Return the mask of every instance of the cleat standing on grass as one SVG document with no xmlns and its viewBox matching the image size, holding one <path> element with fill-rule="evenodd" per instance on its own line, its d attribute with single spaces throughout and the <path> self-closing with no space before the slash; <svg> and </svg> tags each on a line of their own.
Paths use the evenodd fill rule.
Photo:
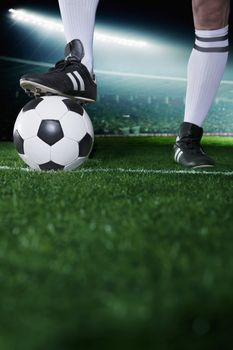
<svg viewBox="0 0 233 350">
<path fill-rule="evenodd" d="M 179 133 L 177 137 L 176 142 L 173 148 L 174 152 L 174 159 L 177 163 L 186 167 L 199 168 L 209 167 L 213 167 L 215 163 L 204 151 L 200 143 L 203 133 L 203 129 L 200 127 L 194 124 L 186 122 L 183 122 L 180 127 Z"/>
<path fill-rule="evenodd" d="M 84 56 L 84 49 L 80 40 L 76 39 L 66 45 L 65 50 L 65 59 L 62 60 L 56 63 L 55 67 L 51 68 L 48 72 L 43 74 L 33 73 L 29 73 L 22 76 L 20 80 L 20 85 L 29 96 L 38 97 L 46 95 L 58 95 L 76 99 L 82 103 L 95 102 L 97 93 L 97 86 L 95 80 L 95 78 L 81 62 L 81 61 Z"/>
</svg>

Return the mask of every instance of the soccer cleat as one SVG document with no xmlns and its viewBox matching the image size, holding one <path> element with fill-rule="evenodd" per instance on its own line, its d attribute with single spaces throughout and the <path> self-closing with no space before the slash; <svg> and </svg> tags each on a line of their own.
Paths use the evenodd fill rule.
<svg viewBox="0 0 233 350">
<path fill-rule="evenodd" d="M 179 164 L 188 167 L 197 168 L 206 167 L 210 167 L 214 166 L 214 162 L 211 158 L 207 156 L 202 147 L 200 143 L 203 133 L 203 129 L 194 124 L 186 122 L 183 122 L 180 127 L 179 134 L 177 137 L 176 142 L 174 146 L 174 160 Z"/>
<path fill-rule="evenodd" d="M 94 76 L 91 75 L 86 67 L 80 62 L 84 56 L 84 49 L 80 40 L 76 39 L 66 45 L 65 50 L 65 59 L 61 60 L 52 68 L 46 73 L 42 74 L 34 73 L 30 73 L 22 76 L 20 80 L 20 85 L 29 96 L 35 96 L 35 97 L 47 95 L 58 95 L 76 99 L 84 103 L 87 102 L 94 102 L 96 99 L 97 91 L 97 87 Z"/>
</svg>

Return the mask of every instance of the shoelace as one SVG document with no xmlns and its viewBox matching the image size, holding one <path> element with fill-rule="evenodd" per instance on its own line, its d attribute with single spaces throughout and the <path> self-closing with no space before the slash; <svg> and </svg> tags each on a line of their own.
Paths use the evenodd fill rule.
<svg viewBox="0 0 233 350">
<path fill-rule="evenodd" d="M 49 71 L 50 72 L 57 70 L 61 71 L 65 69 L 66 67 L 75 63 L 78 63 L 76 59 L 73 57 L 68 57 L 67 59 L 63 59 L 57 62 L 54 67 L 50 68 Z"/>
<path fill-rule="evenodd" d="M 182 146 L 188 149 L 193 151 L 193 153 L 199 154 L 203 154 L 204 152 L 204 151 L 201 145 L 200 146 L 200 142 L 199 138 L 185 138 L 187 139 L 180 140 L 182 144 Z"/>
<path fill-rule="evenodd" d="M 71 56 L 66 59 L 59 60 L 55 65 L 54 67 L 50 68 L 49 67 L 49 72 L 57 71 L 61 71 L 65 70 L 66 67 L 73 64 L 77 64 L 81 63 L 73 56 Z M 96 74 L 92 73 L 92 78 L 95 83 L 96 83 L 96 80 L 95 75 Z"/>
</svg>

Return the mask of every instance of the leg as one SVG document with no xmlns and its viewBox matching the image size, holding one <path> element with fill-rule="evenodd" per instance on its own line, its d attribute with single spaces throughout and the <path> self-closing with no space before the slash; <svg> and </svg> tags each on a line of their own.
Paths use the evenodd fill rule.
<svg viewBox="0 0 233 350">
<path fill-rule="evenodd" d="M 230 10 L 230 0 L 192 0 L 193 16 L 194 21 L 195 29 L 200 30 L 213 30 L 225 27 L 228 23 L 229 14 Z"/>
<path fill-rule="evenodd" d="M 179 140 L 176 144 L 179 149 L 186 148 L 186 141 L 192 137 L 199 140 L 195 147 L 200 150 L 200 143 L 203 131 L 201 127 L 207 115 L 215 97 L 222 79 L 227 61 L 228 55 L 228 19 L 230 7 L 230 0 L 193 0 L 193 16 L 194 18 L 196 41 L 189 60 L 188 67 L 187 85 L 185 109 L 184 123 L 181 124 L 179 135 Z M 203 165 L 204 166 L 210 165 L 211 161 L 203 156 L 199 153 L 200 157 L 193 161 L 193 159 L 189 162 L 183 153 L 179 152 L 176 147 L 175 161 L 181 164 L 193 167 L 195 162 L 197 166 Z M 187 153 L 187 149 L 184 153 Z"/>
<path fill-rule="evenodd" d="M 81 62 L 88 68 L 89 72 L 92 72 L 93 68 L 93 37 L 95 24 L 95 20 L 96 12 L 99 0 L 58 0 L 63 24 L 67 43 L 71 42 L 72 40 L 79 39 L 82 43 L 84 47 L 84 57 Z"/>
<path fill-rule="evenodd" d="M 83 103 L 93 102 L 96 100 L 97 88 L 93 71 L 93 38 L 97 5 L 99 0 L 59 0 L 59 2 L 67 44 L 65 48 L 65 59 L 60 61 L 51 69 L 46 74 L 29 73 L 21 77 L 20 81 L 20 85 L 30 96 L 59 95 L 74 98 Z"/>
</svg>

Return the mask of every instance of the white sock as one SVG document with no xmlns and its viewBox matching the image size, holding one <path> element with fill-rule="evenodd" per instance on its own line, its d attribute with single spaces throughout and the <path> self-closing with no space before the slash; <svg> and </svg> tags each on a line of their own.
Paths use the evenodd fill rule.
<svg viewBox="0 0 233 350">
<path fill-rule="evenodd" d="M 62 19 L 64 27 L 65 35 L 67 43 L 75 39 L 80 39 L 84 47 L 85 55 L 82 62 L 87 68 L 91 73 L 93 70 L 93 39 L 95 23 L 95 19 L 96 11 L 98 4 L 99 0 L 58 0 Z"/>
<path fill-rule="evenodd" d="M 184 121 L 195 124 L 201 127 L 206 117 L 215 97 L 222 79 L 227 61 L 229 48 L 228 35 L 228 26 L 217 30 L 195 30 L 196 37 L 195 44 L 190 57 L 188 65 L 187 89 L 186 94 L 185 112 Z"/>
</svg>

